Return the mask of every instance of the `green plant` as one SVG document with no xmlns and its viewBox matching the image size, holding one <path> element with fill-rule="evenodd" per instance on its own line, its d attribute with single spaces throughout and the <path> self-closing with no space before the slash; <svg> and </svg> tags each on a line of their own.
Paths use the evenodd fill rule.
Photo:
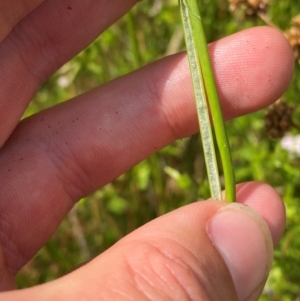
<svg viewBox="0 0 300 301">
<path fill-rule="evenodd" d="M 221 157 L 225 178 L 226 200 L 231 201 L 235 201 L 235 182 L 231 156 L 219 99 L 209 55 L 204 31 L 201 19 L 199 4 L 198 0 L 179 0 L 180 5 L 186 41 L 191 73 L 193 82 L 196 105 L 203 147 L 212 198 L 218 200 L 222 200 L 221 187 L 219 179 L 217 161 L 214 147 L 213 136 L 211 128 L 208 107 L 208 102 L 212 117 L 212 121 L 214 126 L 217 143 Z"/>
</svg>

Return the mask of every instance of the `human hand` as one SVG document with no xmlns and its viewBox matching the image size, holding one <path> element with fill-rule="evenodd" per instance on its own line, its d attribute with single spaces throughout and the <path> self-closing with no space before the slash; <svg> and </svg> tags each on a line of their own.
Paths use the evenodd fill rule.
<svg viewBox="0 0 300 301">
<path fill-rule="evenodd" d="M 100 33 L 123 14 L 134 4 L 134 0 L 89 1 L 73 0 L 71 6 L 67 0 L 49 0 L 34 9 L 34 1 L 21 1 L 4 6 L 3 15 L 14 15 L 16 18 L 6 19 L 12 26 L 0 26 L 0 37 L 6 36 L 0 46 L 1 87 L 0 92 L 0 167 L 0 241 L 1 245 L 0 268 L 1 272 L 0 287 L 5 291 L 14 287 L 13 275 L 25 264 L 50 237 L 76 200 L 107 183 L 144 158 L 178 138 L 193 134 L 198 128 L 187 60 L 184 53 L 168 57 L 51 109 L 46 110 L 19 123 L 20 117 L 41 83 L 60 66 L 86 46 Z M 2 293 L 0 299 L 5 301 L 20 300 L 123 300 L 244 300 L 252 293 L 254 301 L 260 292 L 272 260 L 272 241 L 276 245 L 284 229 L 284 208 L 277 194 L 267 185 L 256 183 L 238 185 L 237 201 L 254 208 L 259 215 L 247 208 L 210 201 L 192 204 L 168 214 L 138 229 L 91 262 L 57 281 L 27 290 Z M 224 113 L 227 119 L 262 108 L 277 99 L 286 88 L 292 75 L 293 59 L 289 45 L 277 31 L 267 28 L 254 28 L 221 40 L 210 46 Z M 2 29 L 13 27 L 21 16 L 25 18 L 10 32 Z M 121 112 L 116 121 L 115 111 Z M 29 9 L 35 10 L 28 16 Z"/>
</svg>

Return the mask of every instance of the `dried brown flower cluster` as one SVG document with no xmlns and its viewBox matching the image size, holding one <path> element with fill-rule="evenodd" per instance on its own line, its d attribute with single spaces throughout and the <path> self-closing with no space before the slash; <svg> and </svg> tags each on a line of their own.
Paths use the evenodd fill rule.
<svg viewBox="0 0 300 301">
<path fill-rule="evenodd" d="M 229 4 L 230 4 L 229 8 L 231 12 L 235 12 L 239 10 L 240 10 L 244 11 L 245 15 L 252 17 L 254 17 L 260 14 L 264 14 L 267 12 L 269 5 L 269 0 L 228 0 Z"/>
<path fill-rule="evenodd" d="M 292 25 L 290 29 L 285 32 L 285 35 L 293 49 L 295 58 L 298 62 L 300 65 L 300 14 L 298 15 L 292 19 L 291 23 Z"/>
<path fill-rule="evenodd" d="M 267 133 L 273 138 L 280 138 L 284 136 L 284 135 L 293 125 L 292 117 L 295 109 L 294 107 L 288 104 L 284 101 L 280 99 L 277 101 L 272 105 L 268 108 L 265 114 L 265 125 Z"/>
</svg>

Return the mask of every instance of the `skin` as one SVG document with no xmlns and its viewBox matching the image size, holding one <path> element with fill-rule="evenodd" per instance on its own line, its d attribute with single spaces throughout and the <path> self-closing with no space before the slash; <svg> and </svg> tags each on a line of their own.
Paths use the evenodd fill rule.
<svg viewBox="0 0 300 301">
<path fill-rule="evenodd" d="M 34 94 L 46 78 L 90 43 L 135 4 L 135 0 L 74 0 L 70 11 L 70 0 L 24 1 L 1 1 L 0 30 L 0 83 L 0 266 L 0 301 L 31 300 L 257 300 L 263 286 L 272 258 L 272 247 L 277 244 L 283 232 L 285 221 L 284 207 L 277 193 L 268 185 L 256 182 L 240 184 L 237 188 L 237 201 L 248 206 L 232 212 L 246 211 L 241 218 L 228 218 L 220 208 L 227 208 L 227 203 L 211 201 L 195 203 L 172 212 L 140 228 L 86 265 L 58 280 L 41 286 L 21 291 L 15 290 L 14 275 L 43 245 L 52 235 L 61 221 L 78 199 L 109 182 L 140 161 L 175 140 L 195 133 L 198 127 L 186 54 L 182 53 L 165 58 L 60 105 L 44 111 L 21 122 L 20 118 Z M 293 71 L 293 56 L 289 45 L 280 33 L 270 28 L 258 27 L 225 38 L 209 45 L 223 110 L 226 119 L 249 113 L 271 104 L 284 92 L 290 82 Z M 243 233 L 250 237 L 262 237 L 249 244 L 250 255 L 246 260 L 231 262 L 243 255 Z M 227 225 L 239 220 L 240 230 L 223 233 L 227 228 L 217 226 L 223 221 Z M 247 283 L 253 273 L 259 275 L 259 281 L 248 291 Z M 259 263 L 251 254 L 262 254 L 263 262 Z M 234 240 L 219 242 L 223 237 Z M 116 120 L 116 111 L 123 113 Z M 234 250 L 228 251 L 234 245 Z"/>
</svg>

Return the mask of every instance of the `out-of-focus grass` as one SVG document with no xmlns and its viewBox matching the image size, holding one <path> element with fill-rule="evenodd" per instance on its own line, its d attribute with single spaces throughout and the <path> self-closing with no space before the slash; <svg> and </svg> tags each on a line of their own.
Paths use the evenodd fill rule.
<svg viewBox="0 0 300 301">
<path fill-rule="evenodd" d="M 177 141 L 157 153 L 93 194 L 81 200 L 64 220 L 53 237 L 17 275 L 17 281 L 20 287 L 26 287 L 54 279 L 64 274 L 77 264 L 94 257 L 108 248 L 123 236 L 152 219 L 169 211 L 194 201 L 207 198 L 209 193 L 199 137 L 195 136 Z M 84 51 L 64 66 L 43 85 L 26 112 L 27 116 L 73 97 L 107 81 L 129 72 L 139 67 L 164 56 L 185 49 L 177 0 L 145 1 L 139 3 L 132 11 L 103 34 Z M 275 252 L 275 260 L 262 300 L 294 300 L 300 293 L 300 158 L 290 155 L 280 147 L 280 142 L 269 139 L 264 130 L 263 111 L 228 122 L 227 126 L 236 173 L 237 182 L 256 180 L 264 181 L 273 185 L 282 196 L 287 206 L 287 227 L 284 238 Z M 202 14 L 208 40 L 212 41 L 248 27 L 263 24 L 261 20 L 238 20 L 229 13 L 227 0 L 202 0 Z M 269 13 L 272 20 L 282 29 L 289 27 L 290 18 L 300 13 L 298 0 L 273 0 Z M 297 105 L 300 93 L 300 69 L 297 65 L 294 81 L 284 96 L 288 101 Z"/>
</svg>

